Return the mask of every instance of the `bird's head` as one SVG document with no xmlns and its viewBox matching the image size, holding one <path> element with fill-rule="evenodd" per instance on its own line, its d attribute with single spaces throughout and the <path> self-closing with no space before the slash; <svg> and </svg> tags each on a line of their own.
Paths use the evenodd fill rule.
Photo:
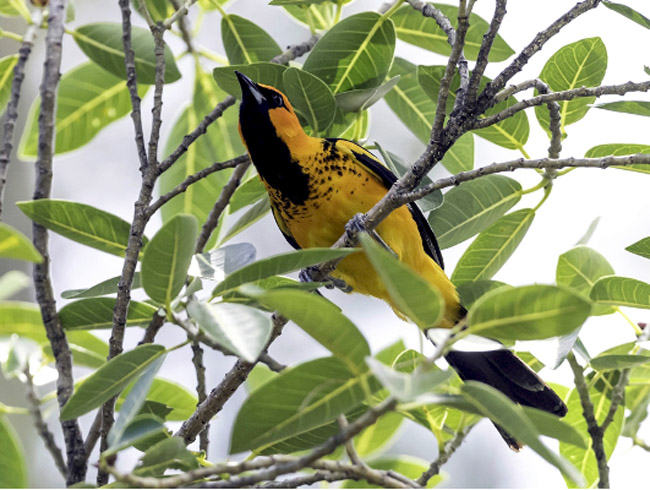
<svg viewBox="0 0 650 490">
<path fill-rule="evenodd" d="M 254 142 L 276 136 L 286 143 L 295 138 L 306 136 L 298 119 L 287 97 L 277 89 L 273 87 L 253 82 L 248 76 L 236 71 L 237 76 L 241 87 L 242 95 L 240 110 L 239 126 L 241 137 L 249 149 Z"/>
</svg>

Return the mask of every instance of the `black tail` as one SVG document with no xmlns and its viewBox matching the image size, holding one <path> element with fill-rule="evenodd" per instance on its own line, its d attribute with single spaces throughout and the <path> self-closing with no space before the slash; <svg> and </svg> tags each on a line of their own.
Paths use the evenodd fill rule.
<svg viewBox="0 0 650 490">
<path fill-rule="evenodd" d="M 510 351 L 505 349 L 477 352 L 459 351 L 451 351 L 444 357 L 447 361 L 457 372 L 462 379 L 482 382 L 502 392 L 512 400 L 522 405 L 533 407 L 563 417 L 567 412 L 567 407 L 557 394 L 529 367 L 520 359 Z M 523 445 L 499 426 L 494 424 L 503 438 L 513 450 L 519 450 Z"/>
</svg>

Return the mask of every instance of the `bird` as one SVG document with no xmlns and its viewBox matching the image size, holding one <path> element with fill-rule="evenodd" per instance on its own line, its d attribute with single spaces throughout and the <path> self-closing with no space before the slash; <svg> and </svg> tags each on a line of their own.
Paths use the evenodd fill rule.
<svg viewBox="0 0 650 490">
<path fill-rule="evenodd" d="M 241 101 L 239 111 L 239 131 L 243 143 L 269 196 L 272 212 L 278 227 L 290 245 L 297 249 L 332 246 L 343 234 L 347 224 L 356 214 L 368 212 L 386 193 L 398 178 L 370 152 L 356 143 L 346 139 L 312 137 L 305 132 L 287 96 L 274 87 L 257 82 L 235 70 L 241 89 Z M 427 220 L 415 203 L 409 203 L 396 209 L 376 227 L 376 232 L 380 239 L 400 260 L 437 289 L 444 300 L 444 316 L 438 327 L 451 328 L 464 319 L 468 312 L 461 304 L 455 287 L 445 274 L 443 258 L 435 236 Z M 485 351 L 449 350 L 444 357 L 462 380 L 482 382 L 500 391 L 516 403 L 545 411 L 561 417 L 567 413 L 567 407 L 560 397 L 526 364 L 506 347 Z M 354 292 L 376 297 L 387 302 L 400 317 L 404 318 L 379 277 L 364 254 L 360 252 L 349 255 L 339 263 L 331 275 L 351 287 Z M 524 445 L 495 423 L 499 432 L 511 449 L 518 451 Z"/>
</svg>

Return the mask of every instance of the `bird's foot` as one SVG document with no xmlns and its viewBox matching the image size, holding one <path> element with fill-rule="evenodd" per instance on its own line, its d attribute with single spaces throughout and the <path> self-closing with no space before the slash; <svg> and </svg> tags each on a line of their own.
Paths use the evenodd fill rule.
<svg viewBox="0 0 650 490">
<path fill-rule="evenodd" d="M 387 251 L 396 256 L 397 255 L 375 230 L 368 231 L 365 221 L 365 216 L 359 212 L 345 224 L 346 238 L 346 246 L 353 247 L 358 242 L 357 235 L 362 232 L 366 233 L 370 236 Z"/>
<path fill-rule="evenodd" d="M 315 266 L 311 266 L 301 270 L 299 277 L 300 281 L 304 283 L 313 282 L 323 283 L 324 287 L 328 289 L 332 289 L 337 288 L 347 293 L 352 292 L 353 288 L 345 281 L 341 279 L 333 277 L 329 275 L 323 274 L 319 268 Z"/>
</svg>

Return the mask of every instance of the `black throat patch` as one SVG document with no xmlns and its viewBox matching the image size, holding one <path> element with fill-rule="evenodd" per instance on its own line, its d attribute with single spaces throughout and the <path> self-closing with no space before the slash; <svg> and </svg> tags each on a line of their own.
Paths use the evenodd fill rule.
<svg viewBox="0 0 650 490">
<path fill-rule="evenodd" d="M 253 163 L 261 177 L 272 187 L 280 192 L 283 198 L 296 205 L 303 204 L 310 195 L 309 177 L 303 170 L 298 161 L 294 160 L 287 145 L 278 135 L 271 121 L 267 110 L 261 111 L 256 107 L 251 107 L 247 104 L 243 103 L 240 108 L 240 121 L 242 132 L 244 138 Z"/>
</svg>

